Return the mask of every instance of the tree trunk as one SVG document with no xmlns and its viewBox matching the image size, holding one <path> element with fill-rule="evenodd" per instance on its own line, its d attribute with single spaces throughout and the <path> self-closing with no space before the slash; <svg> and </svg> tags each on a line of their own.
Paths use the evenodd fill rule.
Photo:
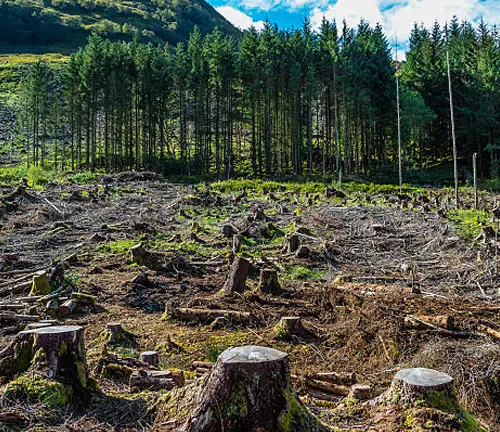
<svg viewBox="0 0 500 432">
<path fill-rule="evenodd" d="M 307 431 L 327 431 L 328 429 L 317 420 L 298 399 L 291 386 L 288 354 L 274 349 L 255 346 L 246 346 L 228 349 L 220 355 L 213 369 L 206 379 L 203 389 L 197 399 L 198 405 L 180 430 L 184 432 L 218 432 L 222 430 L 229 432 L 245 431 L 250 432 L 268 432 L 292 430 L 296 432 Z"/>
</svg>

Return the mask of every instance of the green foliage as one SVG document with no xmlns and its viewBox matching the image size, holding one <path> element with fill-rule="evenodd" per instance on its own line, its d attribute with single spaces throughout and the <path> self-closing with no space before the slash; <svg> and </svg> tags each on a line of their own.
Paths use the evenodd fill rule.
<svg viewBox="0 0 500 432">
<path fill-rule="evenodd" d="M 53 178 L 54 174 L 52 171 L 48 171 L 39 166 L 31 166 L 27 171 L 27 178 L 29 183 L 33 186 L 40 186 L 45 185 Z"/>
<path fill-rule="evenodd" d="M 472 210 L 454 209 L 448 213 L 449 219 L 453 222 L 457 229 L 460 236 L 469 241 L 471 241 L 481 233 L 482 227 L 484 227 L 491 224 L 491 216 L 486 211 L 478 210 Z"/>
</svg>

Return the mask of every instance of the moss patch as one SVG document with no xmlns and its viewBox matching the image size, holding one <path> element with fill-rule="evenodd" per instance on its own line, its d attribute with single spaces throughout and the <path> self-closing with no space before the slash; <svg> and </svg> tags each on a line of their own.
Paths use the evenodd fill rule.
<svg viewBox="0 0 500 432">
<path fill-rule="evenodd" d="M 64 408 L 71 402 L 73 394 L 71 387 L 55 381 L 50 381 L 38 376 L 28 376 L 24 375 L 9 383 L 4 391 L 4 396 L 9 399 L 21 402 L 27 402 L 42 403 L 47 406 L 57 408 Z"/>
</svg>

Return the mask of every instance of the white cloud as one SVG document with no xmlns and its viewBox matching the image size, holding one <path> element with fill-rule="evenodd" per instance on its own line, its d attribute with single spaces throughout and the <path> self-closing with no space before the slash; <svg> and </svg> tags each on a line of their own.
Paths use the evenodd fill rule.
<svg viewBox="0 0 500 432">
<path fill-rule="evenodd" d="M 498 0 L 338 0 L 324 7 L 317 7 L 311 11 L 310 15 L 313 26 L 318 29 L 324 16 L 329 20 L 335 19 L 340 26 L 344 18 L 348 25 L 355 28 L 362 18 L 374 25 L 380 22 L 389 40 L 393 43 L 396 37 L 404 46 L 415 22 L 430 28 L 436 20 L 442 25 L 452 19 L 455 14 L 460 19 L 476 22 L 483 17 L 489 24 L 498 24 L 500 20 L 500 9 L 498 5 Z M 283 0 L 283 7 L 287 3 L 292 3 L 298 0 Z"/>
<path fill-rule="evenodd" d="M 334 4 L 329 5 L 325 8 L 316 8 L 312 11 L 311 20 L 314 28 L 319 28 L 324 16 L 329 22 L 335 18 L 340 26 L 344 19 L 350 27 L 356 27 L 359 23 L 361 19 L 368 21 L 373 24 L 378 22 L 382 22 L 382 14 L 379 7 L 379 0 L 339 0 Z"/>
<path fill-rule="evenodd" d="M 249 29 L 252 25 L 258 30 L 263 29 L 264 25 L 263 21 L 254 22 L 252 18 L 248 15 L 230 6 L 223 6 L 215 8 L 217 11 L 235 26 L 241 29 Z"/>
</svg>

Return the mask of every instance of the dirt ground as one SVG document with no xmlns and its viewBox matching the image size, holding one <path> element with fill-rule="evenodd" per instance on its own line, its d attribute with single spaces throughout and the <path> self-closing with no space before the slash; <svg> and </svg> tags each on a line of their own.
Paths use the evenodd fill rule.
<svg viewBox="0 0 500 432">
<path fill-rule="evenodd" d="M 397 408 L 383 412 L 363 403 L 349 404 L 344 397 L 328 395 L 308 389 L 307 378 L 317 372 L 354 372 L 359 383 L 372 385 L 374 397 L 387 389 L 396 372 L 404 367 L 427 367 L 449 373 L 453 377 L 460 403 L 491 431 L 500 431 L 500 340 L 484 332 L 484 327 L 500 331 L 500 295 L 494 240 L 475 245 L 460 238 L 444 212 L 428 206 L 429 196 L 413 197 L 409 206 L 405 197 L 356 193 L 326 197 L 322 194 L 294 193 L 285 188 L 276 191 L 219 193 L 209 185 L 197 187 L 172 184 L 151 173 L 124 173 L 102 177 L 98 184 L 80 185 L 67 182 L 48 185 L 43 192 L 30 191 L 0 206 L 0 305 L 11 303 L 28 294 L 29 288 L 11 290 L 32 278 L 32 274 L 76 253 L 76 257 L 66 264 L 64 276 L 75 290 L 97 296 L 97 304 L 60 320 L 65 323 L 84 326 L 88 365 L 92 372 L 103 355 L 103 332 L 109 322 L 119 322 L 138 337 L 136 346 L 115 348 L 113 354 L 125 360 L 137 358 L 140 352 L 154 349 L 160 352 L 160 368 L 185 370 L 188 381 L 196 378 L 191 366 L 193 361 L 214 361 L 225 348 L 248 344 L 269 346 L 289 353 L 294 386 L 303 401 L 319 418 L 343 431 L 353 430 L 380 431 L 416 430 Z M 165 392 L 130 393 L 126 381 L 96 376 L 100 390 L 85 410 L 69 408 L 63 412 L 48 411 L 30 403 L 15 403 L 26 423 L 1 430 L 114 431 L 150 431 L 155 419 L 155 404 L 160 403 Z M 250 326 L 227 325 L 223 328 L 174 320 L 163 315 L 166 306 L 233 310 L 251 313 L 254 318 Z M 253 263 L 244 293 L 227 296 L 221 294 L 233 255 L 233 238 L 224 236 L 221 229 L 229 223 L 241 233 L 239 252 Z M 419 330 L 405 328 L 405 317 L 444 315 L 454 318 L 454 329 L 447 333 L 429 326 Z M 282 340 L 273 328 L 283 316 L 300 316 L 308 333 Z M 261 293 L 258 286 L 260 268 L 275 268 L 283 291 L 274 295 Z M 130 249 L 140 242 L 159 259 L 156 266 L 140 266 L 132 261 Z M 298 232 L 302 246 L 308 246 L 303 258 L 282 249 L 291 234 Z M 0 351 L 23 326 L 0 321 Z M 427 430 L 458 430 L 449 419 L 435 417 L 431 419 L 442 427 Z M 141 270 L 149 278 L 148 284 L 130 282 Z M 425 424 L 430 414 L 423 410 L 417 414 Z M 5 186 L 3 194 L 13 191 Z"/>
</svg>

